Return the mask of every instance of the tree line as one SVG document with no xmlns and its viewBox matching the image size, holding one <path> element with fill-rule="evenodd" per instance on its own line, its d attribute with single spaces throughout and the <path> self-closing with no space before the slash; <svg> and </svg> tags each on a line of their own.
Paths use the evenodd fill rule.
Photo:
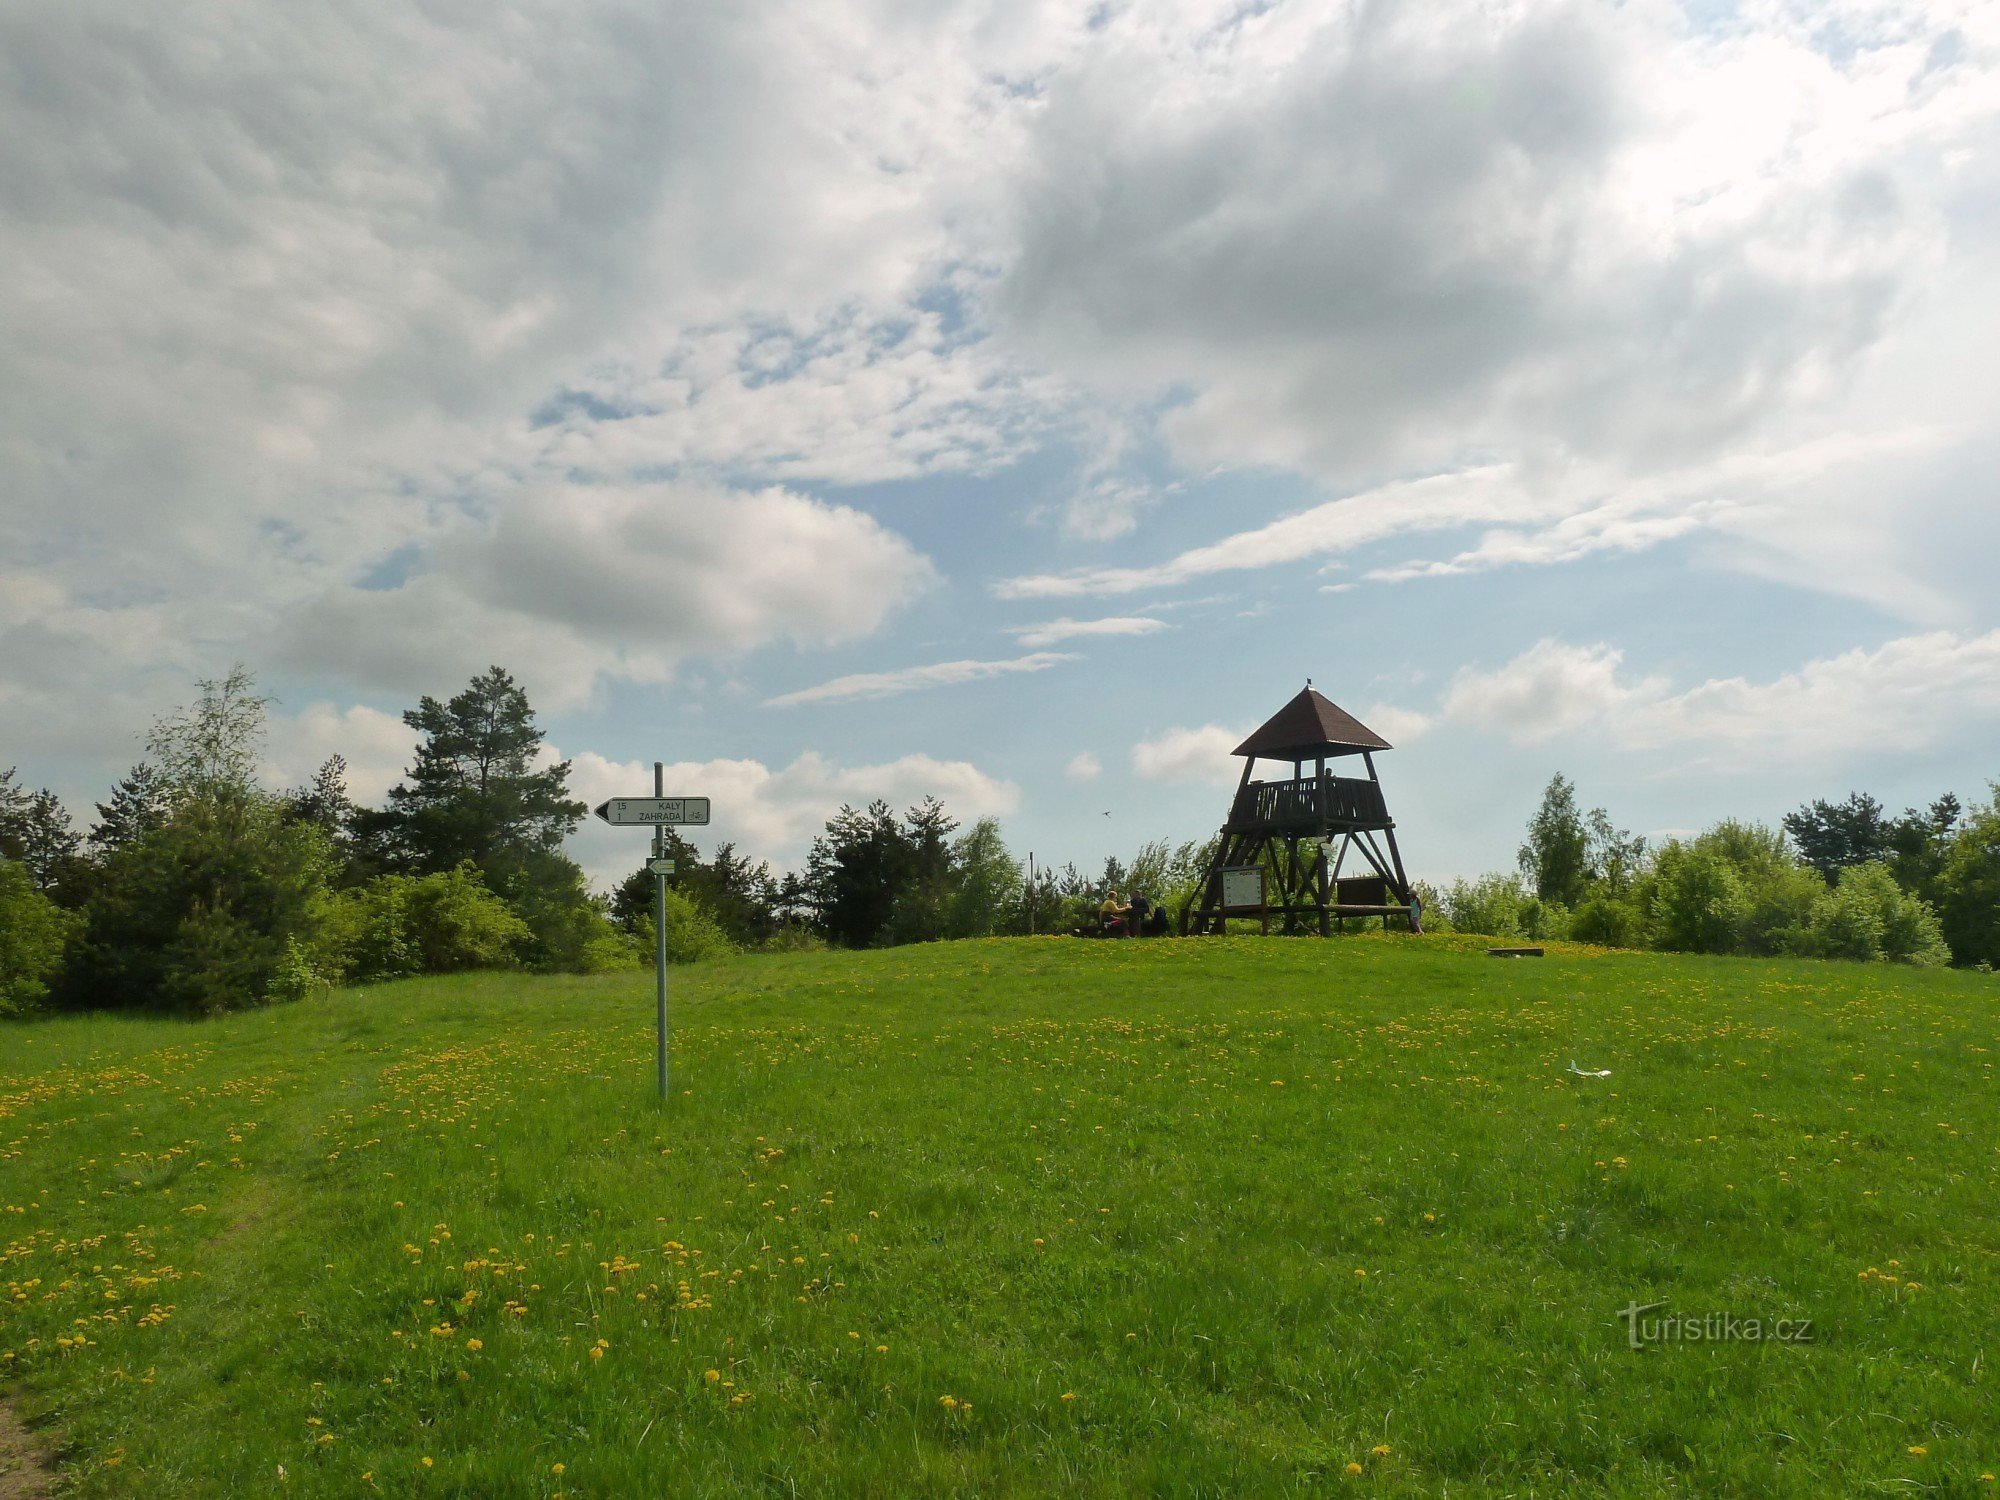
<svg viewBox="0 0 2000 1500">
<path fill-rule="evenodd" d="M 145 758 L 112 788 L 82 831 L 57 797 L 0 772 L 0 1016 L 38 1009 L 133 1008 L 204 1014 L 297 997 L 337 984 L 494 967 L 601 973 L 654 961 L 654 881 L 642 865 L 607 893 L 595 893 L 563 845 L 587 812 L 569 791 L 570 766 L 549 756 L 524 689 L 496 665 L 446 701 L 426 696 L 402 716 L 419 738 L 412 763 L 378 808 L 355 804 L 338 754 L 304 786 L 272 790 L 257 780 L 269 703 L 240 666 L 152 726 Z M 1733 821 L 1655 844 L 1616 826 L 1602 807 L 1584 811 L 1568 778 L 1554 777 L 1529 823 L 1514 873 L 1419 888 L 1429 926 L 1526 939 L 1564 937 L 1622 947 L 1990 966 L 2000 961 L 2000 795 L 1967 809 L 1951 794 L 1895 817 L 1865 793 L 1806 803 L 1773 828 Z M 881 946 L 955 938 L 1061 932 L 1092 924 L 1107 892 L 1142 893 L 1177 916 L 1198 898 L 1214 843 L 1153 841 L 1089 874 L 1016 858 L 992 817 L 962 827 L 933 797 L 899 814 L 883 801 L 839 808 L 812 843 L 802 870 L 778 873 L 721 842 L 706 858 L 674 829 L 665 838 L 678 867 L 666 903 L 670 963 L 746 950 Z"/>
<path fill-rule="evenodd" d="M 1649 842 L 1617 827 L 1603 809 L 1582 810 L 1571 781 L 1559 774 L 1547 786 L 1518 854 L 1518 873 L 1464 881 L 1428 893 L 1426 903 L 1452 927 L 1500 936 L 1573 939 L 1615 946 L 1709 953 L 1831 958 L 1988 967 L 2000 962 L 2000 783 L 1986 803 L 1967 808 L 1951 793 L 1896 817 L 1865 792 L 1805 802 L 1774 827 L 1730 820 L 1688 837 Z"/>
<path fill-rule="evenodd" d="M 202 1014 L 292 998 L 343 983 L 498 967 L 590 973 L 651 964 L 655 950 L 654 881 L 642 865 L 605 895 L 594 893 L 563 845 L 588 811 L 569 791 L 570 764 L 550 758 L 525 691 L 497 665 L 446 701 L 426 696 L 402 718 L 419 736 L 413 762 L 379 808 L 354 803 L 341 756 L 330 757 L 305 786 L 273 790 L 258 782 L 269 704 L 244 668 L 200 685 L 194 702 L 154 723 L 144 758 L 96 806 L 96 821 L 80 831 L 57 796 L 0 771 L 0 1016 L 38 1009 L 136 1008 Z M 674 829 L 665 838 L 678 867 L 667 896 L 668 961 L 685 962 L 741 950 L 876 945 L 1055 929 L 1084 922 L 1109 888 L 1148 878 L 1161 889 L 1196 878 L 1198 850 L 1149 844 L 1130 868 L 1113 858 L 1094 880 L 1069 867 L 1028 880 L 990 817 L 963 829 L 934 798 L 898 815 L 882 802 L 840 809 L 813 843 L 803 871 L 778 873 L 721 842 L 706 859 Z"/>
</svg>

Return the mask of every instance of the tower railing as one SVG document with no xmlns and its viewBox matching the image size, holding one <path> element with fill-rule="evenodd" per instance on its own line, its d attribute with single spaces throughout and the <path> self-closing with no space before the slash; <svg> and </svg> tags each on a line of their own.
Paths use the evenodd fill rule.
<svg viewBox="0 0 2000 1500">
<path fill-rule="evenodd" d="M 1323 818 L 1330 825 L 1384 826 L 1389 822 L 1380 785 L 1371 779 L 1328 776 L 1279 781 L 1253 781 L 1240 788 L 1230 814 L 1231 827 L 1316 828 Z"/>
</svg>

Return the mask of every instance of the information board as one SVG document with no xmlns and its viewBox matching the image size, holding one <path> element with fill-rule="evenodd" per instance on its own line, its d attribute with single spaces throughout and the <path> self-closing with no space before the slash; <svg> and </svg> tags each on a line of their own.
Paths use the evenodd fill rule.
<svg viewBox="0 0 2000 1500">
<path fill-rule="evenodd" d="M 1225 911 L 1260 910 L 1265 905 L 1265 872 L 1261 866 L 1227 867 L 1222 870 L 1222 905 Z"/>
</svg>

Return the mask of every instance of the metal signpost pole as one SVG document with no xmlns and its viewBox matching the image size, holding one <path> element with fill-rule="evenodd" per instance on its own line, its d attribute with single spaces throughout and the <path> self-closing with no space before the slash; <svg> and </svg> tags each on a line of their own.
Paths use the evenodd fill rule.
<svg viewBox="0 0 2000 1500">
<path fill-rule="evenodd" d="M 655 761 L 655 793 L 651 798 L 629 797 L 609 798 L 594 809 L 596 815 L 612 826 L 651 826 L 654 830 L 653 851 L 647 867 L 657 880 L 655 903 L 657 1023 L 657 1080 L 660 1099 L 664 1104 L 669 1092 L 669 1040 L 666 913 L 666 878 L 675 872 L 673 860 L 667 858 L 666 828 L 674 825 L 709 825 L 711 803 L 707 797 L 665 797 L 663 789 L 664 764 Z"/>
<path fill-rule="evenodd" d="M 656 894 L 655 909 L 656 945 L 657 1076 L 659 1096 L 662 1102 L 667 1101 L 669 1088 L 666 911 L 667 877 L 663 869 L 656 872 Z M 654 855 L 656 861 L 664 860 L 666 852 L 665 836 L 666 826 L 663 822 L 655 825 Z M 655 761 L 655 798 L 664 797 L 663 763 Z"/>
</svg>

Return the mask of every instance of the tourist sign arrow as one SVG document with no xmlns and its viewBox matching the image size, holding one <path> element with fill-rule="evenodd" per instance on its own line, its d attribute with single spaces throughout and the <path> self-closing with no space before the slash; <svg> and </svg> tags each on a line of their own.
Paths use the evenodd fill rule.
<svg viewBox="0 0 2000 1500">
<path fill-rule="evenodd" d="M 608 823 L 617 826 L 642 825 L 705 825 L 709 823 L 710 803 L 707 797 L 632 797 L 608 799 L 595 809 L 596 815 Z"/>
</svg>

